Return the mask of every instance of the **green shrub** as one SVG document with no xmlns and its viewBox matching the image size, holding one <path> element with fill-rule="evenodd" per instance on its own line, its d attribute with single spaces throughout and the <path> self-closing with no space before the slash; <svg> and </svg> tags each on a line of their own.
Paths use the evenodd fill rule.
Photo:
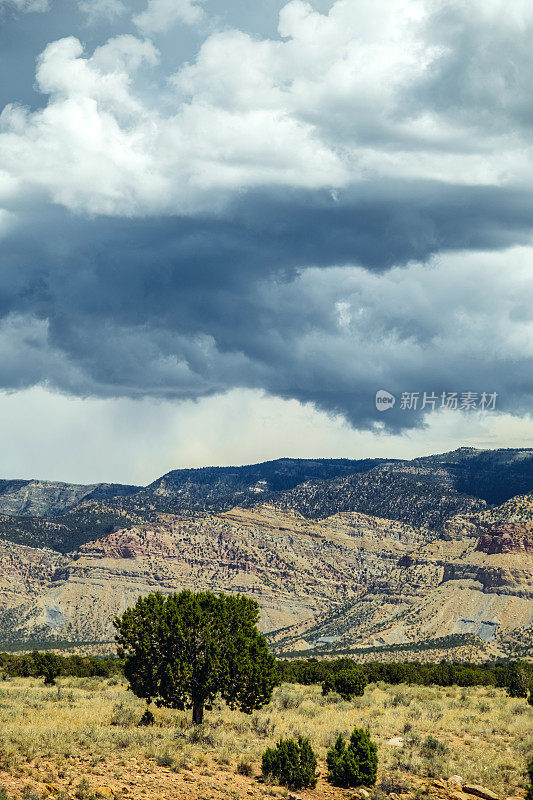
<svg viewBox="0 0 533 800">
<path fill-rule="evenodd" d="M 280 740 L 275 748 L 267 748 L 262 757 L 262 772 L 265 778 L 276 779 L 280 784 L 292 789 L 299 789 L 309 787 L 314 788 L 316 784 L 316 774 L 317 761 L 308 739 L 300 736 L 297 741 L 293 739 Z"/>
<path fill-rule="evenodd" d="M 343 735 L 339 735 L 333 747 L 328 751 L 326 760 L 328 769 L 327 779 L 332 783 L 339 786 L 352 787 L 373 785 L 376 781 L 378 760 L 377 755 L 377 746 L 371 739 L 368 730 L 354 728 L 347 748 Z"/>
<path fill-rule="evenodd" d="M 324 681 L 322 685 L 322 694 L 325 695 L 332 691 L 336 691 L 344 700 L 350 700 L 354 696 L 363 696 L 367 680 L 364 674 L 360 669 L 354 668 L 348 668 L 328 676 Z"/>
<path fill-rule="evenodd" d="M 31 654 L 34 662 L 34 671 L 36 675 L 44 677 L 44 684 L 53 687 L 56 683 L 55 679 L 61 674 L 62 668 L 62 661 L 59 656 L 51 652 L 46 652 L 42 653 L 35 651 Z"/>
<path fill-rule="evenodd" d="M 509 672 L 507 690 L 508 695 L 513 698 L 526 698 L 528 691 L 528 676 L 526 672 L 526 668 L 519 662 L 514 662 L 509 669 Z"/>
<path fill-rule="evenodd" d="M 354 696 L 363 696 L 366 683 L 365 675 L 357 669 L 339 671 L 335 679 L 335 689 L 344 700 L 349 700 Z"/>
</svg>

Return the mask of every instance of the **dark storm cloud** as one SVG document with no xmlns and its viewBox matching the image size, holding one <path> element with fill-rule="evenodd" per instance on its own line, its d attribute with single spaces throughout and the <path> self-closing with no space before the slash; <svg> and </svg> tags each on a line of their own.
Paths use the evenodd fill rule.
<svg viewBox="0 0 533 800">
<path fill-rule="evenodd" d="M 159 320 L 189 334 L 216 323 L 220 296 L 228 302 L 233 296 L 235 305 L 259 282 L 273 275 L 289 280 L 303 267 L 327 267 L 351 264 L 379 271 L 414 261 L 424 261 L 437 252 L 452 250 L 494 250 L 528 242 L 533 221 L 533 194 L 525 191 L 490 187 L 458 187 L 428 183 L 392 183 L 364 185 L 333 200 L 328 193 L 249 193 L 223 215 L 192 218 L 174 217 L 139 219 L 77 217 L 59 209 L 29 216 L 4 238 L 0 301 L 2 312 L 34 313 L 53 320 L 57 316 L 94 315 L 126 326 Z M 222 325 L 217 338 L 224 336 Z"/>
<path fill-rule="evenodd" d="M 172 308 L 181 294 L 205 288 L 216 292 L 219 287 L 233 291 L 244 283 L 253 283 L 270 274 L 288 272 L 305 267 L 355 264 L 374 270 L 384 270 L 448 250 L 495 250 L 529 242 L 533 218 L 533 192 L 503 187 L 470 187 L 424 182 L 373 182 L 339 194 L 334 200 L 328 192 L 249 192 L 222 214 L 191 217 L 127 218 L 98 217 L 89 219 L 56 208 L 28 215 L 3 240 L 3 263 L 9 267 L 0 277 L 3 282 L 2 302 L 13 302 L 19 311 L 26 303 L 45 303 L 60 296 L 80 310 L 114 315 L 123 322 L 135 322 L 144 314 L 165 313 L 166 307 Z M 145 298 L 141 307 L 136 301 Z"/>
<path fill-rule="evenodd" d="M 29 218 L 4 239 L 0 284 L 3 387 L 18 388 L 45 381 L 54 388 L 83 395 L 195 397 L 240 387 L 261 388 L 279 396 L 314 402 L 318 407 L 347 416 L 357 426 L 367 426 L 379 418 L 371 403 L 378 387 L 396 391 L 499 391 L 509 409 L 524 408 L 533 371 L 527 356 L 515 358 L 512 370 L 498 352 L 497 339 L 509 324 L 517 331 L 531 323 L 531 313 L 520 303 L 525 287 L 523 275 L 496 287 L 498 272 L 508 269 L 514 260 L 502 254 L 502 263 L 447 265 L 445 251 L 469 249 L 497 250 L 528 241 L 532 207 L 526 193 L 501 189 L 454 187 L 420 183 L 386 184 L 341 193 L 336 201 L 325 193 L 250 193 L 223 215 L 200 218 L 118 219 L 86 219 L 58 210 Z M 417 424 L 421 418 L 396 411 L 383 420 L 393 426 Z M 485 277 L 494 290 L 476 298 L 468 294 Z M 436 251 L 445 266 L 425 267 L 408 263 L 428 260 Z M 464 324 L 464 315 L 472 317 L 472 326 Z M 479 349 L 479 335 L 488 337 Z"/>
</svg>

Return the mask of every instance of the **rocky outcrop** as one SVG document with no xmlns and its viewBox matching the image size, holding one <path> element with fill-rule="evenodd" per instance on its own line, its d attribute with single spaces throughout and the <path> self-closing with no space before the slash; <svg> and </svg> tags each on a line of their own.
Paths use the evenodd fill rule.
<svg viewBox="0 0 533 800">
<path fill-rule="evenodd" d="M 0 542 L 0 588 L 16 584 L 25 586 L 29 588 L 40 588 L 49 582 L 58 568 L 65 560 L 61 555 L 49 550 L 42 550 L 8 543 Z"/>
<path fill-rule="evenodd" d="M 46 517 L 52 517 L 63 513 L 88 500 L 103 500 L 119 496 L 124 496 L 137 492 L 140 487 L 117 484 L 102 483 L 89 485 L 81 485 L 58 482 L 33 480 L 29 481 L 0 481 L 0 513 L 13 516 Z"/>
<path fill-rule="evenodd" d="M 530 525 L 523 524 L 512 522 L 507 523 L 494 526 L 479 526 L 478 531 L 480 535 L 476 548 L 476 550 L 490 555 L 494 554 L 513 553 L 529 553 L 533 554 L 533 530 Z"/>
<path fill-rule="evenodd" d="M 513 630 L 529 631 L 533 623 L 533 554 L 528 546 L 533 516 L 533 495 L 515 497 L 500 507 L 453 518 L 446 526 L 447 534 L 405 552 L 385 576 L 379 576 L 368 582 L 366 590 L 353 603 L 308 629 L 303 638 L 310 645 L 324 637 L 337 636 L 336 642 L 328 650 L 339 650 L 413 643 L 444 637 L 475 635 L 487 650 L 479 653 L 484 657 L 500 657 L 516 651 L 522 656 L 533 655 L 530 634 L 520 636 L 519 649 L 512 635 Z M 293 629 L 275 643 L 281 651 L 290 652 L 302 638 L 300 629 Z"/>
<path fill-rule="evenodd" d="M 444 565 L 443 582 L 452 581 L 470 581 L 478 585 L 482 591 L 533 598 L 533 572 L 531 568 L 533 564 L 529 563 L 524 564 L 525 569 L 515 568 L 503 566 L 478 564 L 464 561 L 466 562 L 453 562 Z"/>
</svg>

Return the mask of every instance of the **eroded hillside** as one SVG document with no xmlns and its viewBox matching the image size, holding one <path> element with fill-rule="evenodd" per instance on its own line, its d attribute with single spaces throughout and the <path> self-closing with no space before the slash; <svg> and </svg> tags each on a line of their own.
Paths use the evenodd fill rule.
<svg viewBox="0 0 533 800">
<path fill-rule="evenodd" d="M 532 653 L 533 589 L 533 494 L 507 497 L 512 488 L 529 484 L 533 453 L 529 450 L 478 451 L 463 448 L 451 453 L 405 462 L 283 459 L 247 467 L 173 471 L 141 491 L 133 487 L 84 487 L 82 503 L 53 516 L 0 515 L 0 541 L 4 557 L 0 561 L 0 638 L 5 643 L 26 641 L 101 642 L 106 649 L 113 648 L 113 618 L 141 595 L 157 589 L 167 593 L 185 588 L 243 592 L 259 600 L 262 630 L 268 632 L 272 647 L 280 652 L 329 652 L 410 647 L 435 639 L 474 636 L 479 657 L 510 654 L 528 656 Z M 3 500 L 38 490 L 23 481 L 2 481 Z M 33 495 L 33 504 L 56 497 L 49 486 L 40 499 Z M 507 500 L 494 508 L 487 500 L 496 493 Z M 226 507 L 240 496 L 244 504 Z M 479 495 L 463 493 L 468 486 Z"/>
<path fill-rule="evenodd" d="M 140 595 L 157 589 L 168 593 L 183 588 L 243 592 L 258 600 L 262 609 L 261 623 L 263 630 L 272 630 L 316 618 L 326 610 L 335 609 L 355 600 L 371 579 L 384 579 L 402 558 L 425 541 L 429 534 L 404 524 L 353 513 L 335 515 L 324 521 L 307 520 L 296 513 L 283 512 L 269 505 L 253 509 L 237 509 L 219 514 L 160 515 L 153 523 L 133 526 L 84 545 L 59 564 L 39 596 L 17 605 L 16 614 L 5 608 L 0 614 L 3 635 L 16 640 L 29 636 L 40 639 L 52 634 L 66 640 L 110 640 L 113 634 L 112 619 Z M 47 621 L 52 607 L 59 622 L 52 632 Z M 9 627 L 3 622 L 7 613 L 9 617 Z"/>
<path fill-rule="evenodd" d="M 406 555 L 386 577 L 372 580 L 357 600 L 306 631 L 304 637 L 297 627 L 276 643 L 278 650 L 306 650 L 319 640 L 330 639 L 320 651 L 400 645 L 441 637 L 472 634 L 479 638 L 480 648 L 487 657 L 511 654 L 527 656 L 533 653 L 533 551 L 531 544 L 533 529 L 533 495 L 529 494 L 511 500 L 495 509 L 471 515 L 459 515 L 447 523 L 442 534 Z"/>
</svg>

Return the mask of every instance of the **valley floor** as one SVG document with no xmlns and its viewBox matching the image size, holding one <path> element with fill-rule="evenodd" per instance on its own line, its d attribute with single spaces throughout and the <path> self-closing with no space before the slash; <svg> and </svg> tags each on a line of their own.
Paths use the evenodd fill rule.
<svg viewBox="0 0 533 800">
<path fill-rule="evenodd" d="M 101 798 L 157 800 L 213 800 L 272 797 L 329 798 L 333 800 L 364 797 L 356 790 L 347 791 L 330 786 L 324 779 L 324 757 L 339 731 L 349 734 L 354 726 L 368 727 L 378 745 L 379 767 L 377 786 L 369 790 L 372 800 L 384 800 L 384 796 L 442 800 L 477 800 L 446 779 L 458 774 L 467 783 L 482 784 L 502 798 L 525 796 L 525 765 L 533 750 L 533 710 L 524 699 L 511 699 L 501 689 L 370 685 L 363 696 L 347 703 L 334 695 L 322 697 L 319 686 L 284 685 L 276 689 L 271 704 L 249 716 L 223 708 L 210 711 L 202 728 L 190 727 L 190 713 L 155 710 L 156 724 L 150 727 L 136 727 L 144 707 L 117 679 L 61 678 L 59 689 L 45 686 L 39 680 L 18 678 L 0 682 L 0 786 L 6 788 L 3 797 L 30 800 L 49 796 L 59 800 Z M 280 737 L 307 735 L 317 755 L 322 772 L 316 790 L 297 792 L 263 784 L 259 778 L 261 753 Z"/>
</svg>

